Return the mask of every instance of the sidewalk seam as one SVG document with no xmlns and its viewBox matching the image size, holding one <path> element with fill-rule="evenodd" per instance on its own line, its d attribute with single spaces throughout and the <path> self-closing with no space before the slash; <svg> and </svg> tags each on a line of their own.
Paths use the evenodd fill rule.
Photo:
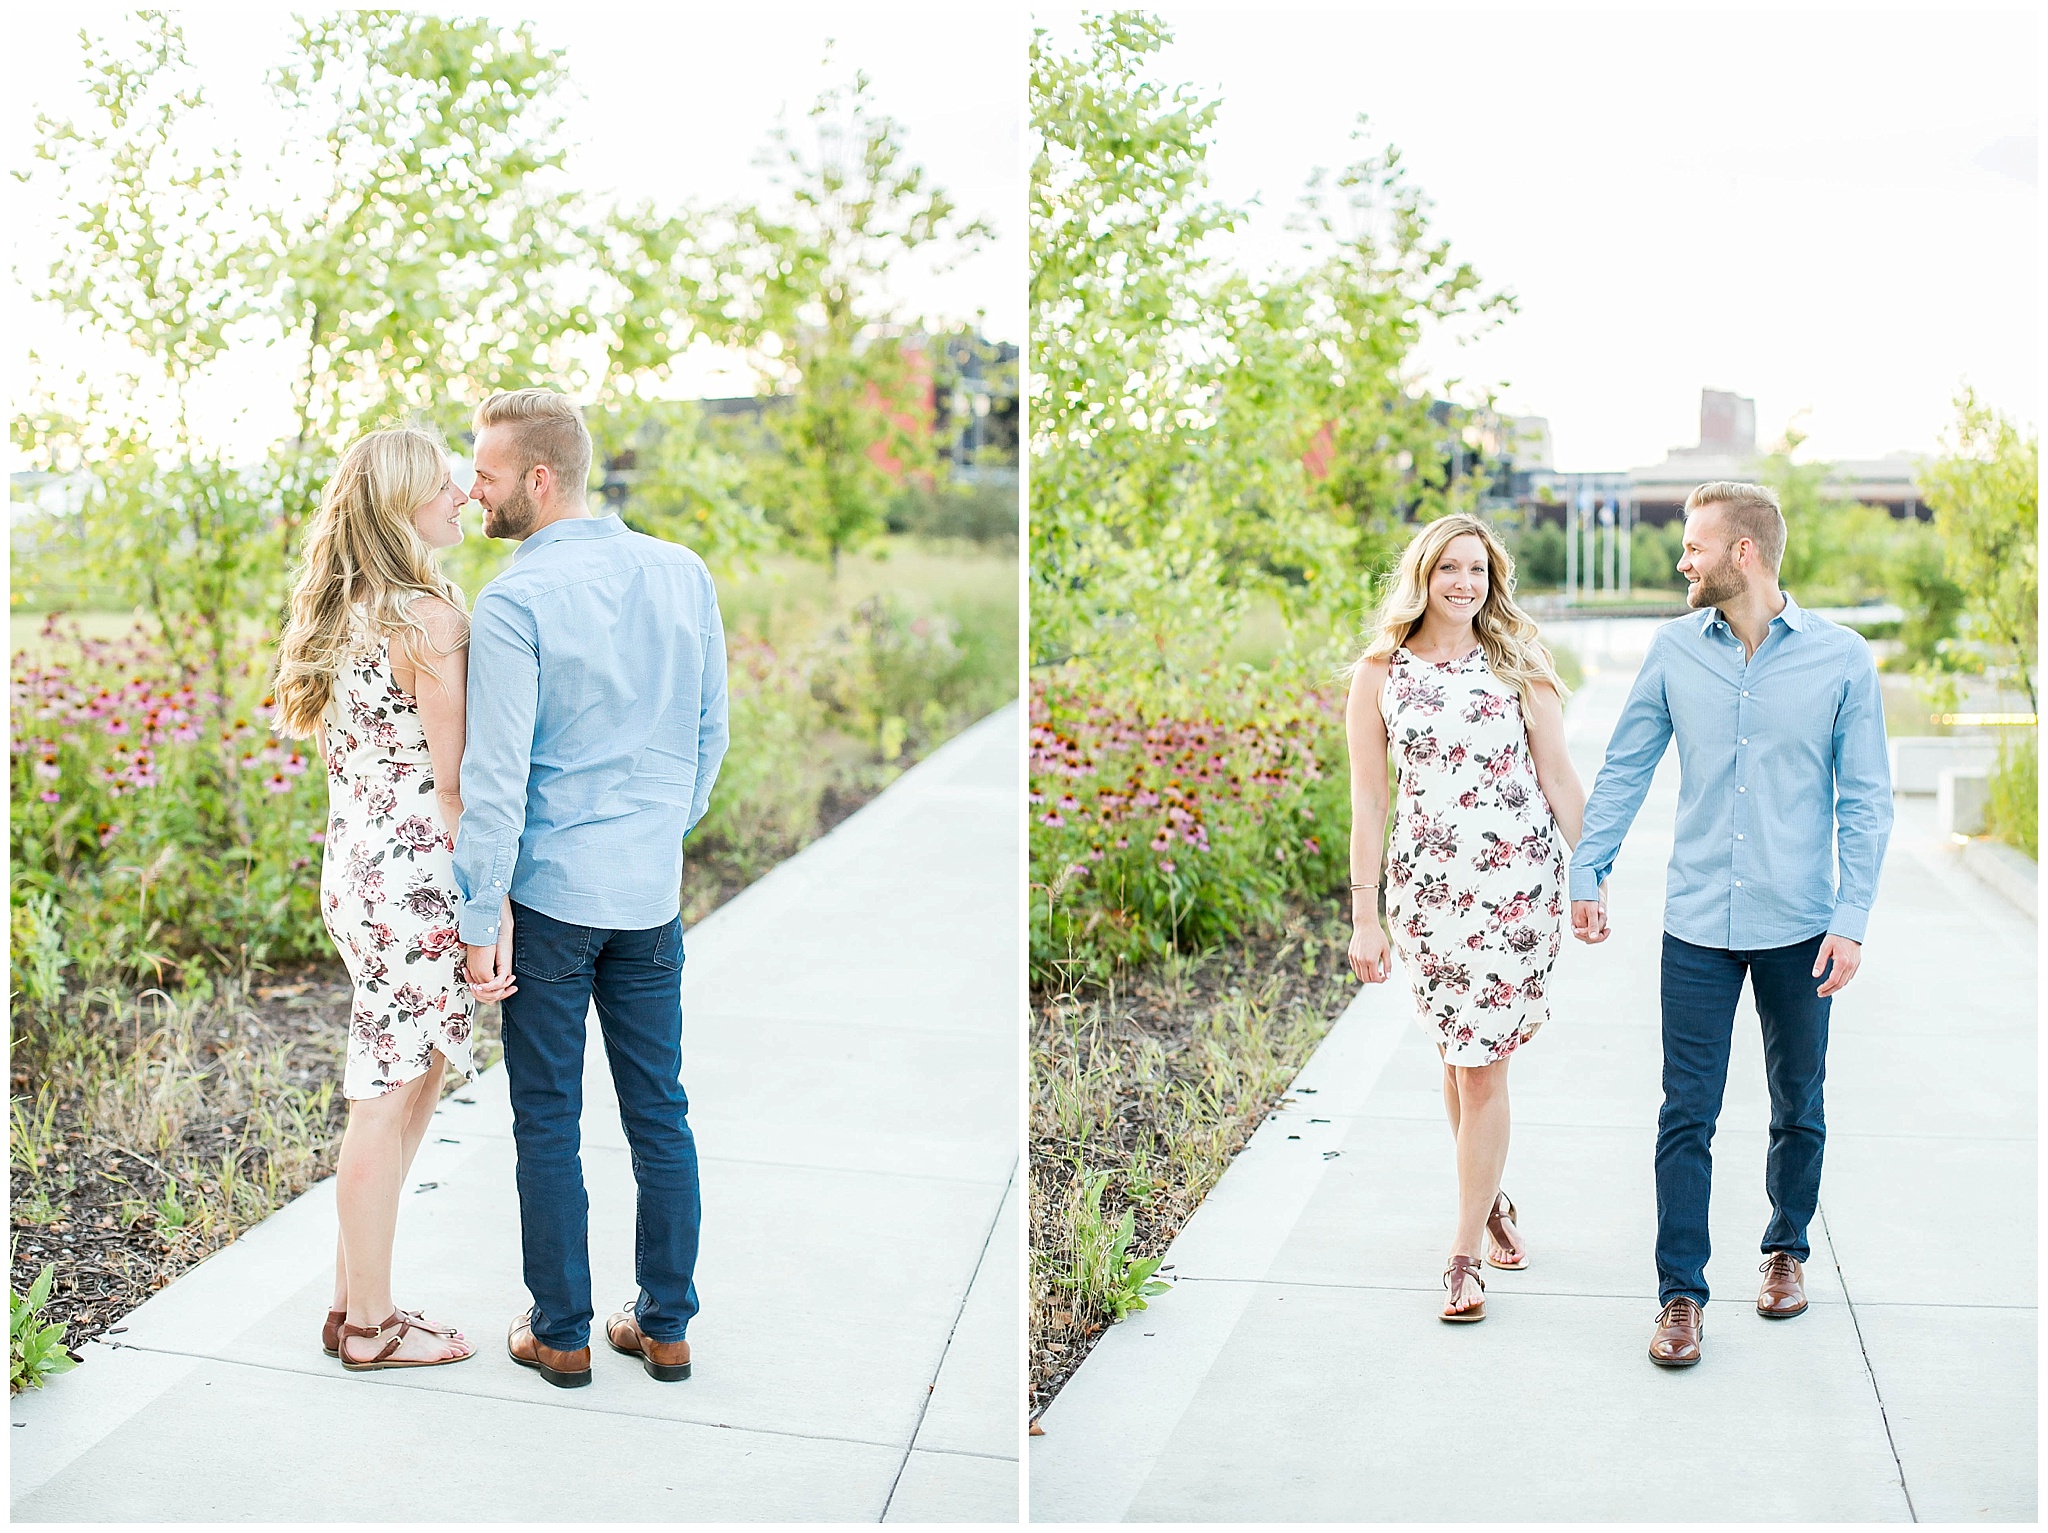
<svg viewBox="0 0 2048 1533">
<path fill-rule="evenodd" d="M 1905 1500 L 1910 1520 L 1917 1523 L 1919 1519 L 1889 1419 L 1889 1415 L 1860 1324 L 1841 1264 L 1824 1208 L 1817 1205 L 1816 1209 L 1829 1249 L 1829 1256 L 1834 1265 L 1879 1410 L 1887 1441 L 1898 1472 L 1900 1489 Z"/>
<path fill-rule="evenodd" d="M 917 1440 L 969 1299 L 981 1272 L 1011 1193 L 1017 1182 L 1018 1162 L 1013 1160 L 1011 1171 L 996 1206 L 972 1271 L 964 1288 L 951 1325 L 934 1366 L 926 1394 L 919 1406 L 917 1416 L 877 1522 L 885 1522 L 904 1473 L 914 1452 L 918 1451 Z M 1001 1462 L 1018 1462 L 1005 1457 Z"/>
<path fill-rule="evenodd" d="M 745 1434 L 893 1449 L 894 1441 L 805 1432 L 591 1406 L 569 1406 L 550 1399 L 455 1390 L 431 1390 L 393 1382 L 380 1387 L 412 1390 L 416 1394 L 476 1400 L 575 1414 L 610 1416 L 659 1424 L 738 1432 Z M 326 1371 L 272 1364 L 236 1358 L 124 1342 L 115 1344 L 118 1349 L 305 1378 L 326 1380 L 335 1377 Z M 1015 1461 L 999 1455 L 974 1454 L 971 1450 L 942 1450 L 975 1457 L 986 1457 L 1005 1462 Z"/>
</svg>

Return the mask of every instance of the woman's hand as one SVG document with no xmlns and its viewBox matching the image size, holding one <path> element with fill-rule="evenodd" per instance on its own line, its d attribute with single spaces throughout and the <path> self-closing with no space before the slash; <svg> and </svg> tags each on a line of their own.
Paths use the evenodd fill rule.
<svg viewBox="0 0 2048 1533">
<path fill-rule="evenodd" d="M 1373 984 L 1384 982 L 1390 975 L 1390 944 L 1384 930 L 1376 916 L 1356 926 L 1348 951 L 1349 961 L 1354 974 L 1362 983 Z"/>
</svg>

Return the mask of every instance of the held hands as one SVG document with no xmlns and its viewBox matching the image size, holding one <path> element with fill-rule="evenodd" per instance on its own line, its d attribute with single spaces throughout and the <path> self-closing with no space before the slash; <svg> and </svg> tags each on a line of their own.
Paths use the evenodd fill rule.
<svg viewBox="0 0 2048 1533">
<path fill-rule="evenodd" d="M 1825 937 L 1818 951 L 1812 977 L 1821 978 L 1832 962 L 1833 970 L 1817 990 L 1818 997 L 1829 997 L 1846 987 L 1860 967 L 1861 944 L 1830 932 Z"/>
<path fill-rule="evenodd" d="M 1390 974 L 1390 945 L 1384 929 L 1375 915 L 1358 924 L 1348 949 L 1348 958 L 1354 974 L 1362 983 L 1373 984 L 1384 982 Z"/>
<path fill-rule="evenodd" d="M 1575 900 L 1570 904 L 1573 933 L 1577 940 L 1592 945 L 1604 942 L 1610 934 L 1607 918 L 1604 884 L 1600 900 Z"/>
<path fill-rule="evenodd" d="M 480 1002 L 495 1003 L 516 992 L 517 988 L 512 964 L 513 918 L 509 896 L 503 904 L 498 938 L 494 944 L 466 945 L 466 971 L 473 997 Z"/>
</svg>

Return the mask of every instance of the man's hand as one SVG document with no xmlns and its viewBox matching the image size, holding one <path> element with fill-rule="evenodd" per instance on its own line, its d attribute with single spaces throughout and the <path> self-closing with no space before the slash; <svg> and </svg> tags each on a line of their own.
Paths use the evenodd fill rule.
<svg viewBox="0 0 2048 1533">
<path fill-rule="evenodd" d="M 1818 951 L 1813 972 L 1815 978 L 1823 977 L 1832 962 L 1833 970 L 1817 990 L 1818 997 L 1829 997 L 1846 987 L 1860 968 L 1861 944 L 1830 932 L 1825 937 Z"/>
<path fill-rule="evenodd" d="M 1597 944 L 1606 940 L 1609 934 L 1606 906 L 1604 899 L 1589 901 L 1574 900 L 1571 905 L 1571 916 L 1574 936 L 1583 943 Z"/>
<path fill-rule="evenodd" d="M 494 943 L 482 945 L 466 945 L 466 971 L 473 997 L 479 1002 L 492 1003 L 500 1001 L 517 990 L 512 962 L 513 922 L 511 903 L 508 897 L 501 912 L 499 935 Z"/>
</svg>

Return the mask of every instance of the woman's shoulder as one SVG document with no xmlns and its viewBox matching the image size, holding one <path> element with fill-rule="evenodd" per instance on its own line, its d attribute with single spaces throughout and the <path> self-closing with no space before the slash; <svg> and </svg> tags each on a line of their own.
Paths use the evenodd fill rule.
<svg viewBox="0 0 2048 1533">
<path fill-rule="evenodd" d="M 1361 656 L 1353 665 L 1353 676 L 1362 679 L 1384 679 L 1394 666 L 1401 651 L 1397 649 L 1389 652 Z"/>
<path fill-rule="evenodd" d="M 422 593 L 413 597 L 408 609 L 409 616 L 422 627 L 435 646 L 444 652 L 460 646 L 467 640 L 468 616 L 451 601 L 437 594 Z"/>
</svg>

